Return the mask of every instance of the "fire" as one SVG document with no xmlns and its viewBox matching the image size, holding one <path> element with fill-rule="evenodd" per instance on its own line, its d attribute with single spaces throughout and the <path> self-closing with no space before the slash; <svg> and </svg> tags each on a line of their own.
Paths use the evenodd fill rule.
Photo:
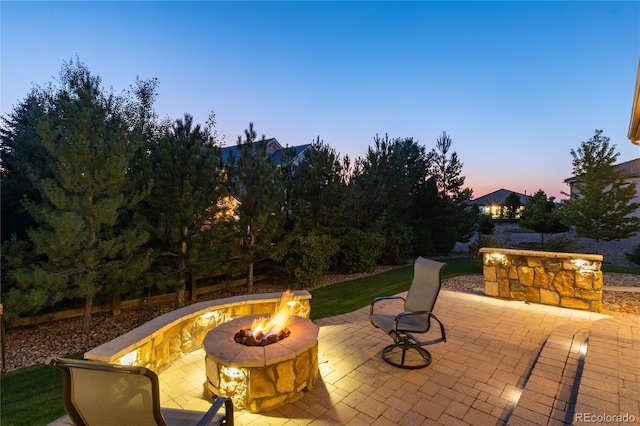
<svg viewBox="0 0 640 426">
<path fill-rule="evenodd" d="M 295 315 L 295 310 L 298 298 L 287 289 L 284 293 L 277 306 L 274 313 L 269 317 L 258 318 L 253 321 L 251 325 L 251 332 L 253 336 L 260 336 L 258 335 L 268 336 L 272 334 L 276 334 L 285 329 L 291 316 Z"/>
</svg>

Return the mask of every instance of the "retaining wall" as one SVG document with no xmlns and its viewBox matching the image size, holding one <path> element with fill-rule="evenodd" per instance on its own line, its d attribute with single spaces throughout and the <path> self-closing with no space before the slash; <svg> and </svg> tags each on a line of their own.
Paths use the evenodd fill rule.
<svg viewBox="0 0 640 426">
<path fill-rule="evenodd" d="M 601 269 L 603 255 L 535 251 L 495 248 L 481 248 L 479 252 L 483 254 L 483 270 L 485 285 L 485 294 L 490 296 L 596 312 L 602 312 L 602 295 L 603 279 Z"/>
<path fill-rule="evenodd" d="M 273 313 L 283 293 L 269 293 L 238 296 L 193 304 L 160 316 L 138 327 L 131 331 L 85 353 L 84 357 L 89 360 L 100 361 L 114 364 L 143 366 L 159 373 L 185 354 L 202 347 L 202 343 L 207 333 L 214 328 L 233 319 L 250 315 L 269 315 Z M 294 291 L 297 300 L 296 315 L 308 319 L 310 314 L 310 302 L 311 296 L 308 291 Z"/>
</svg>

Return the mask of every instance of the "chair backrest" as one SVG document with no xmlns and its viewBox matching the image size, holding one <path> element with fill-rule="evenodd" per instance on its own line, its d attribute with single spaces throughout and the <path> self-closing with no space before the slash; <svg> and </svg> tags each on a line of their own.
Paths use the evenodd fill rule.
<svg viewBox="0 0 640 426">
<path fill-rule="evenodd" d="M 131 425 L 167 425 L 160 412 L 159 384 L 157 375 L 152 371 L 144 367 L 120 366 L 90 361 L 59 358 L 54 358 L 49 363 L 62 371 L 63 380 L 62 395 L 64 408 L 71 419 L 76 425 L 112 425 L 116 426 Z"/>
<path fill-rule="evenodd" d="M 440 262 L 424 258 L 418 257 L 414 264 L 414 276 L 404 304 L 405 311 L 432 311 L 439 293 L 441 286 L 441 271 L 447 264 Z"/>
</svg>

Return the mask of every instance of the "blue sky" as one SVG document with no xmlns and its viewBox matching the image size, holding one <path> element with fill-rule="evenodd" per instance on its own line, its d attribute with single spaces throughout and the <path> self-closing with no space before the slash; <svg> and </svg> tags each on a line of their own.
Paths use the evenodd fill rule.
<svg viewBox="0 0 640 426">
<path fill-rule="evenodd" d="M 376 134 L 413 138 L 430 151 L 444 130 L 453 140 L 452 148 L 464 163 L 463 172 L 476 197 L 501 188 L 530 194 L 540 189 L 559 199 L 568 188 L 562 181 L 571 175 L 571 151 L 601 128 L 616 146 L 622 162 L 640 157 L 640 148 L 626 139 L 640 54 L 640 2 L 354 2 L 219 2 L 123 1 L 111 2 L 1 1 L 1 23 L 1 114 L 6 114 L 35 86 L 54 81 L 63 63 L 77 56 L 93 73 L 101 76 L 105 86 L 121 92 L 139 78 L 158 77 L 160 84 L 156 108 L 161 117 L 179 118 L 188 112 L 202 125 L 211 111 L 216 113 L 218 129 L 230 146 L 252 121 L 258 133 L 277 138 L 284 145 L 306 144 L 318 136 L 343 155 L 364 156 Z"/>
</svg>

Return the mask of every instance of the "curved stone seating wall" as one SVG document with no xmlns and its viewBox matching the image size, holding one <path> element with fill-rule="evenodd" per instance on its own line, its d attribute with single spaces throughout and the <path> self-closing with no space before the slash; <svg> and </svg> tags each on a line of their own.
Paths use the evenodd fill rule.
<svg viewBox="0 0 640 426">
<path fill-rule="evenodd" d="M 160 316 L 138 327 L 131 331 L 85 353 L 85 359 L 116 364 L 142 366 L 159 373 L 185 354 L 202 347 L 202 343 L 207 333 L 217 326 L 240 317 L 252 315 L 269 315 L 273 313 L 283 293 L 269 293 L 238 296 L 193 304 Z M 311 296 L 308 291 L 294 291 L 298 304 L 296 315 L 308 319 L 310 314 L 310 302 Z"/>
<path fill-rule="evenodd" d="M 479 252 L 483 254 L 483 270 L 485 285 L 485 294 L 490 296 L 583 310 L 602 312 L 602 293 L 603 279 L 601 269 L 603 255 L 535 251 L 495 248 L 481 248 Z"/>
</svg>

